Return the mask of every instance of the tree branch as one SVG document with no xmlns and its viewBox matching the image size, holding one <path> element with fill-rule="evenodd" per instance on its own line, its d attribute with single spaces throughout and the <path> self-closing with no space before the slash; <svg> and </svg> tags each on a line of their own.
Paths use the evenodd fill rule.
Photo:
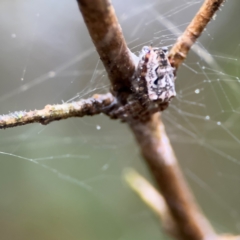
<svg viewBox="0 0 240 240">
<path fill-rule="evenodd" d="M 170 213 L 168 207 L 165 200 L 161 194 L 142 176 L 134 170 L 132 169 L 128 169 L 124 171 L 124 178 L 130 187 L 137 193 L 144 203 L 146 203 L 149 208 L 154 211 L 161 220 L 161 222 L 165 231 L 170 235 L 174 237 L 174 238 L 181 239 L 181 236 L 178 231 L 177 226 Z M 226 235 L 221 235 L 217 237 L 217 240 L 240 240 L 240 236 L 236 236 L 230 235 L 224 234 Z"/>
<path fill-rule="evenodd" d="M 108 74 L 110 80 L 112 84 L 113 90 L 119 94 L 122 91 L 129 92 L 131 87 L 130 80 L 133 75 L 135 70 L 135 66 L 133 61 L 131 57 L 131 53 L 127 46 L 122 33 L 121 28 L 116 17 L 114 9 L 109 0 L 77 0 L 80 10 L 82 14 L 90 35 L 98 53 L 103 63 Z"/>
<path fill-rule="evenodd" d="M 98 114 L 106 111 L 107 107 L 114 105 L 115 98 L 109 93 L 104 95 L 100 95 L 96 94 L 91 98 L 84 100 L 84 99 L 77 102 L 67 103 L 56 105 L 47 105 L 44 109 L 40 110 L 28 111 L 30 112 L 22 111 L 14 112 L 9 114 L 0 116 L 0 129 L 2 129 L 24 125 L 37 122 L 46 125 L 53 121 L 65 119 L 72 117 L 81 117 L 89 115 L 90 116 Z"/>
<path fill-rule="evenodd" d="M 108 113 L 108 106 L 110 112 L 112 106 L 116 105 L 119 107 L 127 103 L 124 101 L 131 92 L 131 82 L 135 72 L 135 65 L 133 57 L 128 49 L 118 22 L 113 8 L 109 0 L 77 0 L 90 35 L 109 76 L 112 85 L 113 93 L 117 98 L 113 97 L 111 94 L 101 95 L 96 95 L 92 98 L 75 103 L 47 106 L 42 110 L 37 110 L 29 112 L 17 112 L 6 115 L 0 117 L 0 128 L 3 128 L 23 125 L 34 122 L 39 122 L 43 124 L 47 124 L 52 121 L 63 119 L 70 117 L 81 117 L 85 115 L 93 115 L 101 112 Z M 179 239 L 190 240 L 214 239 L 216 236 L 210 225 L 196 205 L 195 201 L 183 177 L 161 121 L 159 119 L 160 114 L 158 113 L 151 116 L 149 121 L 142 122 L 129 117 L 129 124 L 141 149 L 142 154 L 146 161 L 159 187 L 164 198 L 177 230 Z M 169 58 L 173 66 L 177 69 L 186 56 L 191 47 L 213 16 L 224 0 L 206 0 L 198 13 L 186 30 L 173 47 L 170 53 Z"/>
<path fill-rule="evenodd" d="M 160 120 L 159 121 L 160 114 L 157 112 L 147 124 L 143 124 L 139 122 L 135 122 L 129 125 L 133 131 L 137 141 L 139 144 L 142 154 L 146 161 L 160 189 L 161 193 L 164 197 L 172 216 L 176 223 L 181 237 L 180 239 L 188 240 L 215 239 L 215 234 L 210 225 L 196 205 L 193 197 L 179 168 L 177 161 L 165 131 L 164 126 Z"/>
<path fill-rule="evenodd" d="M 180 65 L 185 59 L 189 51 L 192 46 L 200 36 L 202 32 L 206 27 L 209 22 L 213 17 L 216 12 L 224 1 L 225 0 L 205 0 L 205 1 L 200 9 L 186 29 L 184 33 L 179 37 L 177 41 L 172 48 L 169 54 L 169 58 L 172 65 L 174 67 L 177 69 Z"/>
</svg>

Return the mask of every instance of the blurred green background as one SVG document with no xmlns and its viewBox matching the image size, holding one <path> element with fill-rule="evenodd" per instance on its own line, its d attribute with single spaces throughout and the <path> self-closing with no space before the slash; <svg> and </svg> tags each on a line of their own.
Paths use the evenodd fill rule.
<svg viewBox="0 0 240 240">
<path fill-rule="evenodd" d="M 127 126 L 117 121 L 112 121 L 102 115 L 78 119 L 70 119 L 44 126 L 38 124 L 0 131 L 0 240 L 7 240 L 70 240 L 80 239 L 95 240 L 127 240 L 168 239 L 161 231 L 158 219 L 129 188 L 122 178 L 123 170 L 129 167 L 136 169 L 152 182 L 151 177 Z M 218 232 L 240 233 L 240 168 L 239 93 L 239 49 L 240 33 L 238 24 L 240 20 L 239 11 L 240 1 L 227 1 L 207 28 L 197 44 L 201 48 L 206 50 L 211 65 L 204 62 L 202 50 L 198 54 L 191 52 L 186 62 L 179 70 L 176 85 L 178 96 L 163 114 L 166 128 L 181 166 L 201 207 Z M 41 109 L 46 105 L 74 99 L 87 98 L 96 92 L 101 93 L 108 91 L 109 84 L 78 9 L 76 1 L 36 0 L 0 0 L 0 74 L 1 78 L 0 97 L 0 114 L 18 110 Z M 113 4 L 130 49 L 137 54 L 143 45 L 152 44 L 156 46 L 171 46 L 177 37 L 173 32 L 177 30 L 183 31 L 201 5 L 203 1 L 144 0 L 120 1 L 114 0 Z M 30 160 L 37 160 L 37 164 Z"/>
</svg>

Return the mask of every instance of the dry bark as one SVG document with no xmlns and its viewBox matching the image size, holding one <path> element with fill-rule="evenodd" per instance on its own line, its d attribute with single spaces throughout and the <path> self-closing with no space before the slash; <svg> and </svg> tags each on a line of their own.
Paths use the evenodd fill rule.
<svg viewBox="0 0 240 240">
<path fill-rule="evenodd" d="M 225 0 L 205 0 L 205 1 L 193 19 L 184 32 L 178 39 L 177 41 L 172 48 L 169 54 L 169 58 L 172 65 L 173 66 L 177 69 L 180 65 L 185 59 L 186 58 L 189 51 L 192 46 L 200 36 L 203 31 L 206 27 L 207 25 L 212 19 L 224 1 Z"/>
<path fill-rule="evenodd" d="M 134 73 L 135 69 L 135 66 L 130 56 L 130 52 L 127 47 L 121 28 L 119 24 L 113 7 L 110 1 L 102 0 L 78 0 L 79 8 L 81 12 L 93 42 L 99 55 L 101 60 L 103 63 L 108 74 L 109 79 L 111 82 L 113 90 L 117 93 L 122 91 L 129 92 L 131 85 L 129 79 Z"/>
<path fill-rule="evenodd" d="M 131 128 L 133 131 L 141 150 L 142 154 L 148 165 L 156 181 L 165 200 L 177 227 L 178 239 L 199 239 L 215 239 L 216 236 L 210 225 L 197 206 L 195 200 L 192 195 L 182 174 L 171 146 L 165 131 L 163 123 L 159 120 L 160 118 L 159 114 L 155 114 L 147 124 L 137 123 L 131 124 Z"/>
</svg>

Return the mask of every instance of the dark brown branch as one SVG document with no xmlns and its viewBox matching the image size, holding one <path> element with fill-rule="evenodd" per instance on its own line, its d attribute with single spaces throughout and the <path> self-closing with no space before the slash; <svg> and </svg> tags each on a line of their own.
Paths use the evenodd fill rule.
<svg viewBox="0 0 240 240">
<path fill-rule="evenodd" d="M 133 131 L 140 146 L 142 154 L 147 162 L 152 173 L 167 203 L 169 209 L 177 225 L 180 234 L 179 239 L 190 240 L 215 239 L 215 234 L 210 225 L 198 208 L 192 195 L 179 168 L 176 158 L 164 129 L 164 125 L 159 120 L 159 113 L 153 115 L 151 120 L 146 125 L 139 122 L 132 123 L 130 126 Z"/>
<path fill-rule="evenodd" d="M 160 219 L 164 230 L 171 236 L 177 239 L 182 239 L 181 235 L 178 231 L 178 228 L 175 221 L 173 219 L 165 200 L 161 194 L 142 176 L 139 173 L 132 169 L 126 169 L 124 172 L 124 178 L 128 184 L 139 196 L 146 205 L 154 212 L 155 212 Z M 227 234 L 223 235 L 221 235 L 216 238 L 218 240 L 240 240 L 240 236 L 235 236 Z M 215 238 L 215 235 L 212 236 Z"/>
<path fill-rule="evenodd" d="M 37 122 L 45 125 L 53 121 L 65 119 L 72 117 L 81 117 L 89 115 L 92 116 L 106 111 L 106 108 L 112 105 L 115 100 L 113 96 L 109 93 L 104 95 L 95 95 L 91 98 L 84 100 L 84 99 L 77 102 L 67 103 L 56 105 L 47 105 L 44 109 L 40 110 L 28 111 L 30 112 L 23 111 L 15 112 L 0 116 L 0 129 L 2 129 L 19 126 Z"/>
<path fill-rule="evenodd" d="M 144 157 L 148 163 L 153 174 L 158 184 L 167 203 L 174 220 L 177 226 L 179 234 L 179 239 L 189 240 L 211 239 L 215 238 L 215 234 L 208 222 L 197 207 L 189 189 L 182 175 L 164 130 L 162 123 L 158 119 L 159 115 L 155 114 L 146 124 L 139 121 L 128 121 L 137 139 Z M 118 95 L 122 92 L 130 92 L 130 84 L 134 71 L 134 64 L 132 61 L 120 28 L 109 0 L 100 0 L 96 1 L 90 0 L 78 0 L 79 6 L 94 44 L 107 71 L 113 87 L 114 91 L 118 91 Z M 198 16 L 197 20 L 201 20 L 199 24 L 199 35 L 198 35 L 189 28 L 184 34 L 189 35 L 191 32 L 189 44 L 189 37 L 185 47 L 183 41 L 187 37 L 184 35 L 172 50 L 177 49 L 177 53 L 169 56 L 176 69 L 181 62 L 179 58 L 186 55 L 190 48 L 213 15 L 212 11 L 207 19 L 207 14 L 203 15 L 202 21 Z M 212 6 L 218 2 L 218 7 L 212 8 L 208 7 L 208 10 L 217 10 L 220 5 L 220 1 L 206 1 L 205 4 L 212 2 Z M 196 27 L 196 20 L 193 25 Z"/>
<path fill-rule="evenodd" d="M 169 54 L 169 58 L 172 65 L 173 66 L 177 69 L 180 65 L 185 59 L 189 51 L 192 46 L 200 36 L 202 32 L 213 17 L 216 12 L 224 1 L 225 0 L 205 0 L 205 1 L 200 9 L 186 29 L 184 33 L 179 37 L 177 41 L 172 48 Z"/>
<path fill-rule="evenodd" d="M 135 70 L 135 66 L 131 58 L 131 55 L 124 38 L 113 7 L 109 0 L 77 0 L 81 12 L 88 29 L 90 35 L 94 44 L 105 67 L 112 85 L 114 91 L 119 93 L 119 91 L 123 91 L 128 92 L 130 89 L 130 80 L 133 75 Z"/>
</svg>

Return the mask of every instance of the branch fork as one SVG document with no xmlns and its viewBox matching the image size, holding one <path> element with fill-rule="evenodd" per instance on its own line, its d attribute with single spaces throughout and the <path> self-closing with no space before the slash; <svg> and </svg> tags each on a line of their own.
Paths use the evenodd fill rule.
<svg viewBox="0 0 240 240">
<path fill-rule="evenodd" d="M 85 115 L 92 115 L 104 113 L 113 118 L 121 118 L 121 114 L 113 114 L 116 109 L 124 112 L 127 98 L 131 95 L 131 80 L 135 73 L 135 64 L 126 43 L 112 5 L 110 0 L 77 0 L 80 9 L 92 40 L 108 74 L 112 87 L 112 94 L 96 95 L 89 99 L 73 103 L 57 105 L 48 105 L 42 110 L 16 112 L 11 114 L 0 116 L 0 128 L 4 128 L 17 126 L 35 122 L 39 122 L 45 124 L 56 120 L 65 119 L 69 117 L 81 117 Z M 141 150 L 142 155 L 146 162 L 161 192 L 164 209 L 164 214 L 168 215 L 173 227 L 169 230 L 171 235 L 177 239 L 188 240 L 239 239 L 239 237 L 227 236 L 218 236 L 215 232 L 206 218 L 198 207 L 194 198 L 182 174 L 160 118 L 160 113 L 151 113 L 145 122 L 131 116 L 131 121 L 127 121 L 130 128 L 133 132 Z M 191 47 L 199 37 L 206 26 L 220 7 L 224 0 L 205 0 L 202 6 L 183 34 L 179 38 L 171 50 L 168 57 L 172 66 L 177 70 L 186 57 Z M 130 110 L 130 115 L 134 113 Z"/>
</svg>

